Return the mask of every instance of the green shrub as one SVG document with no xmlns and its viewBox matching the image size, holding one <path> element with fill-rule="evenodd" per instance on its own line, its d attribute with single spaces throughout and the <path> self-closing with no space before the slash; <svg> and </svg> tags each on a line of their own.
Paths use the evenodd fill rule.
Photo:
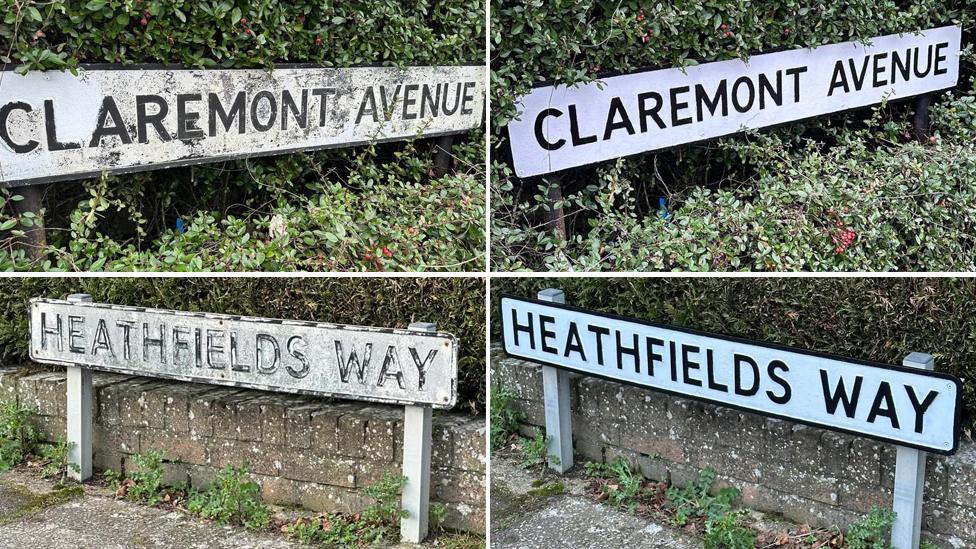
<svg viewBox="0 0 976 549">
<path fill-rule="evenodd" d="M 492 281 L 492 333 L 499 334 L 497 307 L 502 292 L 531 297 L 545 287 L 558 287 L 566 292 L 567 303 L 640 319 L 797 347 L 859 359 L 898 364 L 911 352 L 926 352 L 935 356 L 936 371 L 952 374 L 963 380 L 963 435 L 971 434 L 976 412 L 976 366 L 971 359 L 976 350 L 976 284 L 972 279 L 929 278 L 749 278 L 717 279 L 601 278 L 517 279 L 511 278 Z"/>
<path fill-rule="evenodd" d="M 509 390 L 492 385 L 490 395 L 490 404 L 491 424 L 490 439 L 492 451 L 500 449 L 518 433 L 520 423 L 524 420 L 524 414 L 513 406 L 515 395 Z"/>
<path fill-rule="evenodd" d="M 250 478 L 250 471 L 247 466 L 239 467 L 227 466 L 220 470 L 208 489 L 204 491 L 191 491 L 187 500 L 187 509 L 191 512 L 222 524 L 241 525 L 248 529 L 262 529 L 268 527 L 270 520 L 268 510 L 259 498 L 260 486 Z"/>
<path fill-rule="evenodd" d="M 872 506 L 871 510 L 868 515 L 859 521 L 850 525 L 847 533 L 848 549 L 891 549 L 889 542 L 891 529 L 895 518 L 895 513 L 889 510 Z"/>
<path fill-rule="evenodd" d="M 667 270 L 875 270 L 973 270 L 976 161 L 972 49 L 965 46 L 959 90 L 937 97 L 932 107 L 933 127 L 939 138 L 924 145 L 914 143 L 911 130 L 913 105 L 905 102 L 823 117 L 782 127 L 560 172 L 568 239 L 563 241 L 548 223 L 547 178 L 518 179 L 507 162 L 505 125 L 516 115 L 515 100 L 533 83 L 550 80 L 566 83 L 591 81 L 604 71 L 625 71 L 644 66 L 678 66 L 739 57 L 774 48 L 796 48 L 929 28 L 955 20 L 966 29 L 972 25 L 976 9 L 966 0 L 920 2 L 851 0 L 813 6 L 803 3 L 718 1 L 657 3 L 578 0 L 514 3 L 497 0 L 493 3 L 492 112 L 492 268 L 497 270 L 630 271 Z M 521 40 L 506 40 L 515 31 Z"/>
<path fill-rule="evenodd" d="M 521 453 L 520 464 L 522 468 L 528 468 L 538 466 L 545 466 L 547 461 L 547 456 L 550 437 L 548 437 L 543 429 L 536 427 L 532 438 L 522 438 L 520 453 Z M 559 457 L 554 455 L 548 456 L 554 463 L 558 463 Z"/>
<path fill-rule="evenodd" d="M 638 503 L 638 499 L 642 494 L 643 477 L 640 472 L 632 470 L 631 465 L 623 457 L 619 457 L 610 463 L 588 462 L 584 466 L 586 472 L 590 477 L 613 481 L 613 484 L 604 484 L 600 485 L 601 492 L 606 495 L 608 502 L 614 506 L 624 508 L 631 514 L 635 513 Z"/>
<path fill-rule="evenodd" d="M 704 548 L 709 549 L 752 549 L 755 545 L 756 533 L 739 522 L 743 512 L 733 510 L 732 503 L 739 497 L 740 491 L 733 487 L 723 487 L 713 494 L 710 493 L 716 475 L 712 469 L 705 469 L 700 472 L 698 481 L 689 482 L 683 487 L 672 486 L 667 489 L 665 507 L 675 513 L 674 521 L 678 526 L 682 526 L 693 520 L 702 520 L 704 524 Z"/>
<path fill-rule="evenodd" d="M 69 451 L 73 447 L 74 443 L 68 443 L 64 436 L 59 436 L 55 443 L 42 445 L 40 447 L 41 455 L 46 461 L 42 467 L 41 473 L 42 477 L 49 478 L 55 478 L 60 483 L 64 483 L 70 470 L 78 471 L 80 467 L 76 464 L 68 464 Z"/>
<path fill-rule="evenodd" d="M 150 450 L 132 457 L 135 466 L 126 471 L 124 475 L 120 472 L 108 469 L 104 475 L 112 487 L 117 489 L 117 493 L 123 496 L 129 501 L 149 505 L 156 505 L 162 501 L 165 493 L 165 488 L 162 482 L 162 472 L 163 452 L 156 450 Z"/>
<path fill-rule="evenodd" d="M 407 512 L 399 509 L 399 495 L 406 478 L 386 472 L 380 482 L 365 489 L 365 493 L 375 501 L 360 513 L 355 515 L 347 515 L 336 513 L 301 519 L 286 526 L 286 533 L 304 543 L 315 544 L 342 549 L 347 549 L 375 545 L 396 540 L 395 535 L 398 531 L 400 518 L 406 516 Z"/>
<path fill-rule="evenodd" d="M 12 466 L 20 464 L 27 456 L 34 452 L 40 440 L 40 434 L 31 421 L 36 412 L 34 408 L 22 405 L 15 402 L 7 402 L 0 405 L 0 471 L 4 471 Z"/>
<path fill-rule="evenodd" d="M 0 281 L 0 359 L 8 363 L 28 361 L 28 337 L 27 301 L 33 297 L 63 298 L 70 293 L 90 293 L 96 302 L 265 317 L 402 328 L 416 321 L 434 321 L 440 330 L 452 333 L 459 338 L 458 377 L 458 403 L 456 409 L 483 413 L 485 408 L 485 281 L 477 278 L 229 278 L 216 279 L 196 278 L 96 278 L 80 279 L 36 278 L 8 279 Z"/>
<path fill-rule="evenodd" d="M 0 270 L 165 270 L 169 271 L 252 270 L 425 270 L 475 271 L 484 268 L 485 144 L 482 130 L 475 130 L 455 138 L 455 168 L 442 176 L 433 175 L 433 139 L 225 162 L 53 184 L 44 200 L 48 244 L 35 264 L 13 243 L 18 234 L 41 223 L 35 213 L 16 215 L 10 203 L 18 196 L 14 191 L 0 195 L 0 231 L 13 231 L 0 237 Z M 484 3 L 464 0 L 431 1 L 361 0 L 326 2 L 135 0 L 0 0 L 0 63 L 15 63 L 19 70 L 70 69 L 81 63 L 173 63 L 196 68 L 251 68 L 293 62 L 338 66 L 378 64 L 388 66 L 478 64 L 484 63 Z M 187 232 L 176 229 L 179 220 Z"/>
</svg>

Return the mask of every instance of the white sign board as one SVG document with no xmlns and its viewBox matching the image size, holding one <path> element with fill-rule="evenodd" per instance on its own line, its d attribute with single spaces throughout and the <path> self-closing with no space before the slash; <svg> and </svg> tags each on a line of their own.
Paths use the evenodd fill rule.
<svg viewBox="0 0 976 549">
<path fill-rule="evenodd" d="M 105 172 L 129 172 L 247 157 L 459 133 L 482 125 L 485 87 L 483 66 L 319 68 L 283 65 L 272 70 L 188 70 L 165 68 L 106 68 L 96 65 L 80 68 L 77 76 L 60 71 L 33 71 L 21 76 L 12 71 L 0 71 L 0 183 L 10 186 L 92 176 Z"/>
<path fill-rule="evenodd" d="M 538 87 L 519 100 L 520 116 L 508 126 L 514 170 L 519 177 L 529 177 L 616 158 L 719 137 L 750 129 L 755 129 L 951 88 L 958 84 L 961 34 L 959 26 L 948 26 L 914 33 L 873 38 L 866 43 L 850 42 L 756 55 L 745 61 L 735 59 L 687 67 L 652 70 L 609 77 L 579 86 L 550 85 Z"/>
<path fill-rule="evenodd" d="M 33 361 L 178 380 L 380 402 L 450 408 L 455 404 L 457 377 L 457 339 L 448 333 L 350 326 L 310 322 L 164 310 L 35 298 L 30 301 L 30 356 Z"/>
<path fill-rule="evenodd" d="M 959 415 L 961 408 L 961 385 L 958 379 L 947 375 L 896 366 L 867 362 L 643 322 L 551 303 L 508 296 L 501 297 L 501 314 L 505 352 L 511 356 L 580 373 L 752 412 L 944 454 L 954 453 L 958 447 Z"/>
</svg>

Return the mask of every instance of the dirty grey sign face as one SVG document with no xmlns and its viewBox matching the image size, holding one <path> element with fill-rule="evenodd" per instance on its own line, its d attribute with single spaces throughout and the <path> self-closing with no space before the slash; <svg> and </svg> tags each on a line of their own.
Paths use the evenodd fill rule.
<svg viewBox="0 0 976 549">
<path fill-rule="evenodd" d="M 456 133 L 481 126 L 483 120 L 484 68 L 475 66 L 319 68 L 281 66 L 270 72 L 263 70 L 186 70 L 159 68 L 103 69 L 96 65 L 78 70 L 78 75 L 55 71 L 33 71 L 21 76 L 12 71 L 0 71 L 0 182 L 12 186 L 97 175 L 103 171 L 128 172 L 238 158 Z"/>
<path fill-rule="evenodd" d="M 30 357 L 37 362 L 66 365 L 78 365 L 100 370 L 205 383 L 391 403 L 428 405 L 438 408 L 451 408 L 456 402 L 457 364 L 457 339 L 448 333 L 365 327 L 153 309 L 35 298 L 30 301 Z"/>
<path fill-rule="evenodd" d="M 552 85 L 537 87 L 519 100 L 520 116 L 508 125 L 514 169 L 520 177 L 529 177 L 630 155 L 711 139 L 744 131 L 905 98 L 956 86 L 959 75 L 961 27 L 948 26 L 910 33 L 877 37 L 861 42 L 848 42 L 755 55 L 744 61 L 739 59 L 707 63 L 681 68 L 668 68 L 607 77 L 595 82 L 578 86 Z"/>
<path fill-rule="evenodd" d="M 958 446 L 961 403 L 961 382 L 955 377 L 927 371 L 846 358 L 651 323 L 529 299 L 503 295 L 500 303 L 505 352 L 515 357 L 681 396 L 944 454 L 954 453 Z"/>
</svg>

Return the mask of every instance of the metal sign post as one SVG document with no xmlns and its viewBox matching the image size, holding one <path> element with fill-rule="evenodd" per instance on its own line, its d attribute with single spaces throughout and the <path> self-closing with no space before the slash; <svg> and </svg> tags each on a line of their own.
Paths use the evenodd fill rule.
<svg viewBox="0 0 976 549">
<path fill-rule="evenodd" d="M 407 515 L 401 518 L 401 540 L 411 543 L 420 543 L 427 535 L 428 529 L 432 432 L 432 407 L 408 405 L 404 409 L 404 431 L 402 475 L 407 478 L 402 490 L 401 509 L 407 511 Z M 436 332 L 436 325 L 432 323 L 411 323 L 407 329 L 425 332 Z"/>
<path fill-rule="evenodd" d="M 893 510 L 896 514 L 891 533 L 891 545 L 898 548 L 913 549 L 919 547 L 921 527 L 923 494 L 925 485 L 925 475 L 927 452 L 918 449 L 896 446 L 896 464 L 893 494 Z M 904 359 L 902 364 L 907 367 L 928 371 L 934 371 L 934 357 L 929 354 L 913 352 Z"/>
<path fill-rule="evenodd" d="M 68 456 L 68 475 L 75 480 L 83 481 L 92 477 L 92 437 L 93 427 L 92 370 L 78 366 L 67 366 L 66 405 Z M 92 296 L 88 294 L 73 294 L 68 296 L 67 301 L 74 303 L 92 303 Z"/>
<path fill-rule="evenodd" d="M 570 469 L 574 464 L 573 452 L 572 425 L 569 372 L 543 364 L 542 368 L 546 433 L 548 444 L 547 454 L 549 467 L 557 472 L 562 473 Z M 551 288 L 538 292 L 538 299 L 542 301 L 561 304 L 565 304 L 565 295 L 562 290 Z"/>
</svg>

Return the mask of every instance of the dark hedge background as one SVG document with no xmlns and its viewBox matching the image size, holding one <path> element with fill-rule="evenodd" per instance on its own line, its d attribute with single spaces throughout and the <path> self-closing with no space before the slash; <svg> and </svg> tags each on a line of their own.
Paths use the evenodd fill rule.
<svg viewBox="0 0 976 549">
<path fill-rule="evenodd" d="M 28 337 L 27 300 L 33 297 L 62 298 L 71 293 L 90 293 L 97 302 L 184 310 L 363 325 L 403 328 L 413 321 L 436 322 L 439 330 L 454 333 L 459 339 L 459 397 L 456 409 L 483 414 L 485 401 L 485 291 L 483 278 L 365 278 L 72 278 L 29 278 L 0 280 L 0 360 L 7 364 L 28 361 Z"/>
<path fill-rule="evenodd" d="M 913 351 L 931 353 L 935 358 L 936 370 L 958 376 L 963 382 L 963 425 L 968 438 L 976 421 L 976 280 L 941 278 L 697 278 L 661 279 L 644 278 L 612 279 L 550 278 L 510 279 L 492 280 L 492 334 L 496 338 L 500 331 L 497 308 L 502 291 L 533 298 L 538 290 L 554 286 L 566 291 L 566 303 L 642 319 L 799 347 L 861 359 L 900 364 L 904 356 Z"/>
</svg>

